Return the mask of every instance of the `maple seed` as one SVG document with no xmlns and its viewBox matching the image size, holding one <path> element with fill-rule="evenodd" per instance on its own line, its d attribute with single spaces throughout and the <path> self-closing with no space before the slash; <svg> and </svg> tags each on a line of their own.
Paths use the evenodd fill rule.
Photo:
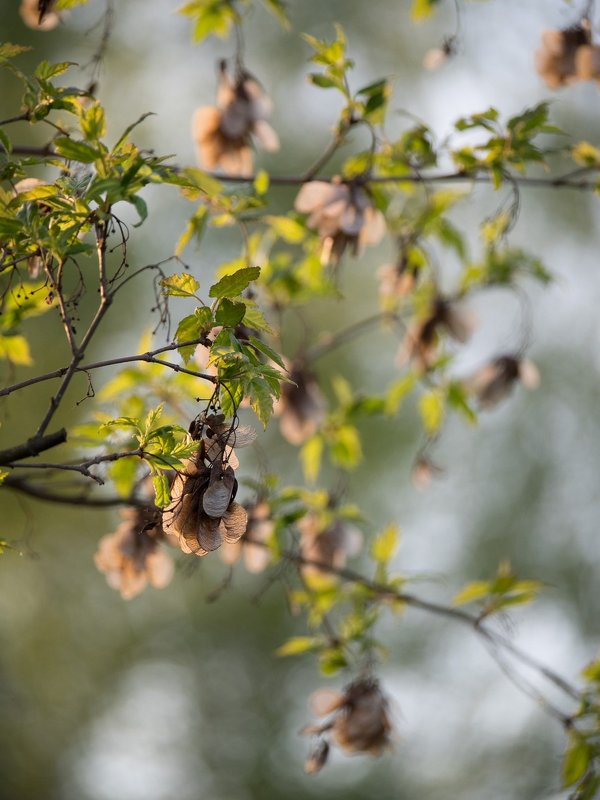
<svg viewBox="0 0 600 800">
<path fill-rule="evenodd" d="M 227 564 L 234 564 L 239 558 L 242 552 L 246 569 L 250 572 L 255 573 L 262 572 L 268 565 L 271 560 L 272 554 L 266 545 L 274 534 L 275 524 L 272 518 L 269 504 L 263 499 L 253 504 L 245 505 L 247 516 L 247 526 L 244 535 L 236 542 L 224 542 L 220 551 L 221 558 Z"/>
<path fill-rule="evenodd" d="M 229 175 L 251 176 L 253 169 L 252 141 L 254 137 L 263 149 L 271 152 L 279 150 L 279 138 L 267 121 L 272 111 L 272 103 L 257 80 L 249 73 L 242 69 L 233 79 L 228 72 L 226 62 L 221 61 L 216 106 L 200 107 L 194 114 L 192 126 L 193 137 L 197 147 L 199 163 L 210 170 L 219 166 Z"/>
<path fill-rule="evenodd" d="M 596 70 L 592 69 L 592 65 L 597 59 L 595 48 L 590 48 L 590 26 L 585 19 L 581 25 L 562 30 L 553 29 L 545 30 L 542 35 L 542 44 L 535 54 L 536 69 L 548 87 L 554 89 L 574 83 L 579 79 L 587 80 L 598 76 Z M 585 53 L 580 53 L 585 47 Z"/>
<path fill-rule="evenodd" d="M 283 383 L 280 398 L 274 403 L 274 414 L 279 417 L 280 431 L 283 437 L 293 445 L 300 445 L 315 434 L 325 420 L 325 401 L 315 378 L 308 368 L 300 359 L 289 365 L 289 374 L 291 383 Z"/>
<path fill-rule="evenodd" d="M 476 324 L 473 314 L 467 309 L 455 302 L 438 297 L 434 302 L 428 314 L 424 317 L 413 321 L 408 328 L 405 338 L 400 347 L 396 361 L 398 366 L 403 366 L 407 361 L 411 361 L 419 371 L 425 372 L 432 366 L 437 355 L 441 332 L 445 332 L 455 340 L 462 343 L 466 342 L 472 334 Z"/>
<path fill-rule="evenodd" d="M 156 588 L 163 588 L 169 584 L 174 572 L 174 565 L 170 556 L 159 547 L 159 542 L 165 537 L 160 521 L 160 512 L 153 508 L 138 508 L 130 507 L 121 511 L 122 521 L 115 532 L 102 537 L 94 558 L 96 565 L 100 571 L 106 574 L 106 579 L 110 587 L 119 591 L 124 599 L 131 599 L 143 591 L 148 583 Z"/>
<path fill-rule="evenodd" d="M 52 10 L 55 4 L 55 0 L 22 0 L 19 10 L 23 22 L 30 28 L 41 31 L 48 31 L 53 29 L 59 24 L 61 17 L 60 13 Z"/>
<path fill-rule="evenodd" d="M 492 408 L 509 396 L 516 382 L 520 381 L 526 388 L 535 389 L 539 385 L 540 377 L 536 366 L 530 361 L 511 355 L 504 355 L 494 359 L 477 370 L 472 377 L 465 381 L 465 389 L 477 398 L 481 407 L 487 409 Z"/>
<path fill-rule="evenodd" d="M 383 214 L 374 207 L 370 196 L 365 188 L 357 183 L 345 183 L 337 176 L 331 182 L 313 181 L 304 184 L 297 195 L 294 206 L 298 212 L 309 215 L 307 222 L 308 227 L 317 231 L 321 239 L 321 260 L 324 265 L 338 263 L 347 247 L 350 247 L 354 256 L 358 256 L 366 245 L 377 244 L 385 233 L 386 226 Z"/>
<path fill-rule="evenodd" d="M 364 752 L 377 756 L 390 746 L 392 727 L 389 715 L 389 703 L 375 678 L 361 678 L 345 687 L 341 693 L 328 689 L 320 689 L 311 696 L 310 705 L 316 716 L 326 717 L 324 722 L 306 727 L 302 733 L 315 735 L 319 737 L 305 764 L 305 771 L 310 774 L 318 772 L 325 763 L 329 752 L 328 737 L 343 750 L 350 753 Z"/>
<path fill-rule="evenodd" d="M 311 512 L 298 521 L 297 525 L 301 533 L 300 554 L 305 561 L 319 563 L 323 568 L 309 563 L 302 566 L 302 572 L 305 577 L 313 575 L 331 575 L 336 570 L 344 567 L 348 556 L 355 555 L 359 551 L 362 544 L 362 535 L 358 529 L 344 520 L 338 519 L 329 524 L 324 526 L 321 516 Z"/>
</svg>

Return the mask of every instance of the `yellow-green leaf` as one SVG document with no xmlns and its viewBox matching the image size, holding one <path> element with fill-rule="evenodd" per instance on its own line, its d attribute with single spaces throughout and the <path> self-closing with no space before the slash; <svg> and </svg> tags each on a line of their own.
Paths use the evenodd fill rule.
<svg viewBox="0 0 600 800">
<path fill-rule="evenodd" d="M 563 786 L 566 787 L 573 785 L 585 774 L 590 760 L 591 752 L 589 744 L 577 733 L 573 732 L 570 736 L 568 744 L 563 761 L 562 770 Z"/>
<path fill-rule="evenodd" d="M 29 346 L 27 340 L 22 335 L 16 335 L 12 336 L 0 336 L 0 359 L 5 359 L 10 361 L 15 364 L 27 366 L 33 363 L 30 352 Z"/>
<path fill-rule="evenodd" d="M 399 541 L 399 528 L 394 524 L 389 524 L 374 540 L 371 549 L 371 555 L 373 559 L 379 563 L 384 564 L 389 562 L 397 548 Z"/>
<path fill-rule="evenodd" d="M 459 591 L 453 599 L 453 605 L 460 605 L 465 604 L 474 600 L 481 599 L 487 596 L 491 590 L 491 583 L 488 581 L 475 581 L 466 585 L 463 589 Z"/>
<path fill-rule="evenodd" d="M 314 483 L 319 475 L 321 464 L 323 448 L 323 438 L 317 434 L 306 441 L 300 452 L 300 458 L 302 463 L 304 475 L 308 483 Z"/>
<path fill-rule="evenodd" d="M 276 650 L 276 654 L 281 657 L 296 655 L 316 649 L 322 645 L 322 641 L 319 637 L 300 636 L 291 638 Z"/>
<path fill-rule="evenodd" d="M 443 422 L 445 410 L 443 399 L 439 391 L 433 391 L 425 393 L 419 400 L 418 407 L 421 417 L 424 429 L 428 435 L 435 435 L 439 430 Z"/>
</svg>

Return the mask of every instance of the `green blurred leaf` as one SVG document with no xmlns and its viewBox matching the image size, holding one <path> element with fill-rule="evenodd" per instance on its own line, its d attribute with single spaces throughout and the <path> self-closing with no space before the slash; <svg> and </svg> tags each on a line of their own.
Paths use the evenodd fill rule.
<svg viewBox="0 0 600 800">
<path fill-rule="evenodd" d="M 24 336 L 18 335 L 4 336 L 0 334 L 0 359 L 4 359 L 18 365 L 28 366 L 33 363 L 28 343 Z"/>
<path fill-rule="evenodd" d="M 371 556 L 377 562 L 383 564 L 387 564 L 395 553 L 399 542 L 399 528 L 395 525 L 390 523 L 373 541 L 371 547 Z"/>
<path fill-rule="evenodd" d="M 439 432 L 443 422 L 445 413 L 445 407 L 443 398 L 438 390 L 434 390 L 426 393 L 421 396 L 418 402 L 418 408 L 425 431 L 428 435 L 432 436 Z"/>
<path fill-rule="evenodd" d="M 322 436 L 318 434 L 308 439 L 301 448 L 300 453 L 300 458 L 302 465 L 305 478 L 308 483 L 314 483 L 319 475 L 324 444 Z"/>
<path fill-rule="evenodd" d="M 574 730 L 570 735 L 562 766 L 563 787 L 568 787 L 573 785 L 583 777 L 588 767 L 592 753 L 589 745 L 581 735 Z"/>
<path fill-rule="evenodd" d="M 297 655 L 317 649 L 322 646 L 322 639 L 318 637 L 304 636 L 300 636 L 291 638 L 276 650 L 276 654 L 281 657 Z"/>
</svg>

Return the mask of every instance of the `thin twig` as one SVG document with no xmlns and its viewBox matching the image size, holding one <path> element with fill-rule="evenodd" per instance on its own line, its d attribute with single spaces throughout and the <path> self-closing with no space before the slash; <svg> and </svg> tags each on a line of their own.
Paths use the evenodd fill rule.
<svg viewBox="0 0 600 800">
<path fill-rule="evenodd" d="M 175 350 L 179 348 L 201 344 L 208 346 L 212 343 L 204 337 L 199 337 L 192 340 L 170 344 L 149 352 L 130 356 L 119 357 L 77 366 L 74 372 L 86 372 L 105 367 L 137 362 L 155 363 L 169 368 L 177 372 L 182 372 L 213 383 L 218 382 L 215 376 L 191 370 L 172 363 L 155 358 L 157 354 Z M 66 375 L 71 367 L 63 367 L 0 389 L 0 397 L 8 395 L 14 392 L 32 385 Z"/>
</svg>

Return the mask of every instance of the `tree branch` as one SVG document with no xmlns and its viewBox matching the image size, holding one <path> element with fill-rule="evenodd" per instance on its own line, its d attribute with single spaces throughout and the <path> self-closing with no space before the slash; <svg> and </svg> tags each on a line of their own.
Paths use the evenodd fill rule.
<svg viewBox="0 0 600 800">
<path fill-rule="evenodd" d="M 74 372 L 87 372 L 104 367 L 136 362 L 156 363 L 169 368 L 177 372 L 182 372 L 216 384 L 217 378 L 211 375 L 191 370 L 172 363 L 155 358 L 156 355 L 165 352 L 172 351 L 181 347 L 203 344 L 210 347 L 211 342 L 204 336 L 199 338 L 183 342 L 173 343 L 146 353 L 129 356 L 119 357 L 77 366 Z M 70 367 L 64 367 L 0 389 L 0 397 L 9 395 L 14 392 L 32 385 L 52 379 L 62 377 L 69 371 Z"/>
<path fill-rule="evenodd" d="M 0 465 L 5 465 L 35 456 L 45 451 L 53 448 L 63 443 L 67 440 L 67 431 L 63 428 L 58 431 L 44 436 L 38 435 L 32 437 L 22 444 L 0 451 Z"/>
<path fill-rule="evenodd" d="M 133 496 L 125 498 L 116 496 L 95 498 L 89 496 L 89 487 L 80 492 L 70 494 L 53 491 L 47 488 L 30 482 L 27 476 L 19 476 L 15 474 L 9 474 L 0 486 L 5 487 L 42 501 L 59 504 L 101 508 L 106 508 L 118 506 L 125 506 L 148 507 L 148 500 Z"/>
</svg>

